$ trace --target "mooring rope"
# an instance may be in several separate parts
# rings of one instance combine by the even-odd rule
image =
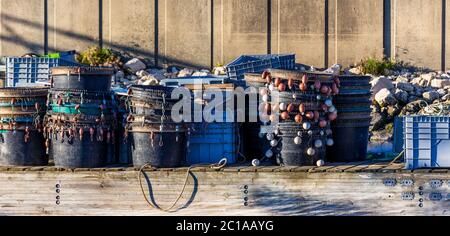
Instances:
[[[138,178],[141,190],[145,200],[150,206],[156,209],[166,212],[174,212],[178,210],[172,210],[177,204],[181,198],[186,188],[191,170],[192,169],[196,167],[208,167],[212,169],[218,170],[221,169],[226,166],[227,162],[227,158],[222,158],[218,163],[212,164],[199,164],[191,165],[187,170],[185,180],[182,188],[175,201],[167,208],[161,208],[154,200],[154,203],[148,198],[145,192],[142,182],[142,175],[144,175],[145,174],[144,169],[147,167],[153,168],[150,164],[146,164],[142,166],[139,170],[138,174]]]

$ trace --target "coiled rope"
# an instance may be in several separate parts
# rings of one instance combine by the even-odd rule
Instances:
[[[186,188],[190,174],[192,169],[198,167],[208,167],[212,169],[217,170],[221,169],[226,166],[227,162],[227,158],[222,158],[218,163],[212,164],[198,164],[192,165],[187,169],[186,174],[185,180],[182,188],[176,199],[170,206],[166,208],[161,208],[154,200],[152,204],[152,202],[147,196],[144,189],[142,182],[142,175],[144,175],[145,174],[144,169],[147,167],[153,168],[150,164],[146,164],[142,166],[139,170],[138,174],[138,178],[141,190],[142,193],[146,202],[152,207],[158,210],[165,212],[175,212],[179,209],[173,209],[177,204],[181,198]]]

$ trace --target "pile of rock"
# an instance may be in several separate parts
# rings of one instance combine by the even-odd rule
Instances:
[[[391,131],[394,117],[401,115],[408,115],[419,114],[421,110],[434,104],[443,103],[450,101],[450,71],[446,72],[410,72],[404,70],[400,72],[395,72],[388,76],[373,77],[371,82],[373,95],[372,96],[373,102],[372,123],[371,132],[384,131]]]
[[[118,69],[113,79],[115,86],[122,87],[128,87],[134,84],[143,85],[154,85],[159,84],[160,81],[164,79],[171,78],[206,76],[212,75],[210,71],[205,69],[181,68],[174,66],[167,66],[163,69],[158,69],[149,65],[145,63],[145,60],[137,58],[132,58],[122,65],[124,66]],[[221,75],[225,73],[224,68],[218,67],[213,70],[215,75]]]

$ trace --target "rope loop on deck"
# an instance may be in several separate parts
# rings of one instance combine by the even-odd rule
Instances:
[[[148,198],[145,192],[142,182],[142,175],[144,175],[145,174],[144,169],[147,167],[154,168],[149,164],[142,165],[138,173],[138,178],[141,190],[142,193],[146,202],[152,207],[161,211],[168,212],[176,212],[177,210],[178,209],[173,210],[173,209],[177,204],[181,198],[186,188],[190,174],[192,169],[198,167],[209,167],[210,169],[219,170],[225,167],[227,163],[227,158],[222,158],[218,163],[210,164],[196,164],[192,165],[187,169],[186,174],[185,180],[182,188],[176,199],[170,206],[166,208],[162,208],[154,202],[154,203]]]

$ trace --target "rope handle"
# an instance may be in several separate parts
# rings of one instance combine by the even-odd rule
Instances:
[[[183,186],[175,201],[168,207],[166,208],[161,208],[158,204],[154,203],[152,203],[150,199],[147,196],[144,189],[142,182],[142,175],[146,174],[145,173],[144,170],[147,166],[148,167],[152,168],[152,166],[148,163],[142,166],[139,170],[138,174],[138,178],[143,197],[144,197],[145,201],[152,207],[158,210],[165,212],[176,212],[177,210],[178,209],[173,210],[173,209],[177,204],[181,198],[186,188],[189,177],[191,173],[191,169],[195,168],[196,167],[208,167],[212,169],[218,170],[221,169],[226,166],[227,162],[227,158],[222,158],[218,163],[212,164],[198,164],[192,165],[187,169],[186,176]]]

